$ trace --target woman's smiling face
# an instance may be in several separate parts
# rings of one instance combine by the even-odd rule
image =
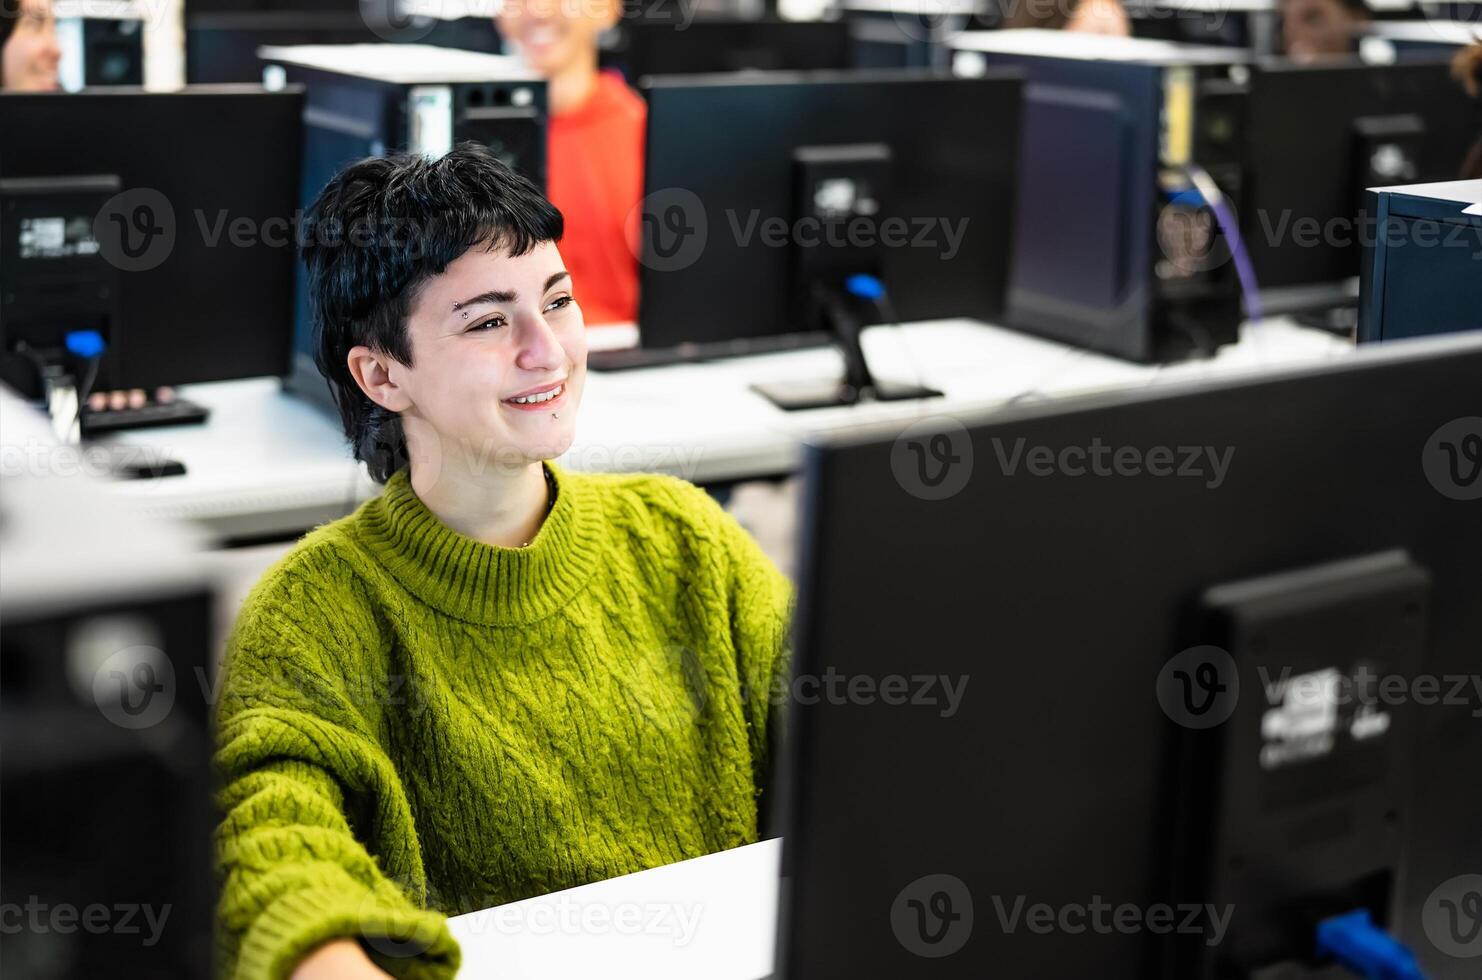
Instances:
[[[530,68],[547,77],[566,71],[590,56],[596,48],[599,36],[617,23],[621,13],[621,6],[613,0],[504,0],[496,21],[500,34],[509,41]]]
[[[586,370],[585,324],[557,246],[547,241],[518,256],[481,247],[472,248],[419,288],[408,319],[411,365],[385,358],[387,386],[382,405],[400,413],[414,460],[435,452],[442,461],[455,452],[472,468],[487,466],[516,467],[562,455],[572,444]]]

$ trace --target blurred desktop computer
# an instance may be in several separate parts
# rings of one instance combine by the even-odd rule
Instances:
[[[262,47],[348,44],[411,43],[497,54],[503,44],[491,17],[468,17],[449,20],[427,17],[402,21],[399,29],[371,26],[375,22],[351,4],[342,9],[271,9],[190,13],[186,31],[187,80],[193,84],[262,81],[264,64],[258,53]]]
[[[272,78],[305,88],[305,187],[316,193],[343,164],[362,157],[404,151],[438,155],[465,139],[482,143],[543,188],[545,182],[546,82],[514,57],[419,44],[371,44],[268,46],[260,52]]]
[[[5,805],[0,828],[0,907],[7,909],[3,951],[6,976],[70,980],[103,976],[126,978],[204,977],[211,974],[214,885],[210,694],[214,689],[213,593],[191,553],[199,545],[176,527],[157,524],[89,480],[11,471],[9,461],[0,488],[0,542],[5,571],[0,597],[0,793]],[[10,426],[31,408],[0,389],[0,408]],[[5,459],[16,460],[36,447],[7,441]]]
[[[992,68],[1013,67],[1025,73],[1026,83],[1014,263],[1005,318],[1007,326],[1136,361],[1150,362],[1211,353],[1238,338],[1242,301],[1235,263],[1230,262],[1233,217],[1220,199],[1239,181],[1239,76],[1245,56],[1235,49],[1037,30],[960,33],[954,40],[956,71],[969,75]]]
[[[403,151],[441,156],[462,140],[481,143],[544,189],[546,170],[547,87],[545,81],[513,57],[424,45],[399,43],[268,47],[261,50],[268,72],[307,91],[303,122],[304,158],[297,200],[305,210],[339,169],[358,159]],[[292,364],[284,387],[333,412],[332,394],[314,363],[314,345],[303,264],[297,262]]]
[[[1251,65],[1241,136],[1243,178],[1235,195],[1256,281],[1266,296],[1286,294],[1297,298],[1294,309],[1354,306],[1353,284],[1360,273],[1362,243],[1373,235],[1375,217],[1365,206],[1366,188],[1457,179],[1469,149],[1482,133],[1482,102],[1470,98],[1454,77],[1444,53],[1429,59],[1370,65],[1355,60],[1331,64],[1300,65],[1266,60]]]
[[[1369,189],[1366,210],[1374,216],[1375,232],[1364,244],[1357,340],[1361,343],[1482,329],[1482,179],[1434,184]]]
[[[697,17],[689,22],[676,24],[657,19],[623,19],[615,29],[609,46],[604,46],[600,56],[604,66],[619,70],[632,86],[645,76],[753,70],[777,71],[840,70],[853,67],[849,25],[841,20],[792,21],[788,20]]]
[[[861,427],[806,451],[799,583],[779,828],[784,844],[778,975],[936,978],[1027,977],[1121,980],[1330,980],[1349,975],[1475,979],[1482,848],[1482,701],[1474,688],[1482,623],[1482,458],[1478,458],[1482,335],[1458,335],[1363,349],[1348,358],[1242,379],[1110,393],[980,415]],[[1401,939],[1419,960],[1413,970],[1368,927],[1351,934],[1388,957],[1389,972],[1346,973],[1319,950],[1318,927],[1353,912]],[[1471,446],[1473,459],[1452,465],[1459,448]]]
[[[845,403],[860,397],[918,397],[921,389],[872,379],[859,348],[859,330],[874,324],[951,317],[997,318],[1001,312],[1010,251],[1021,83],[1013,71],[976,79],[957,79],[928,71],[655,76],[643,86],[649,107],[644,201],[641,208],[639,349],[592,354],[593,368],[614,368],[836,343],[844,354],[847,376],[789,392],[763,391],[785,409]]]
[[[92,373],[92,390],[137,389],[287,373],[304,92],[295,88],[271,93],[255,86],[221,86],[158,94],[131,89],[100,89],[71,94],[0,93],[0,132],[28,134],[0,145],[0,261],[4,261],[6,288],[0,296],[0,352],[8,379],[41,398],[42,374],[55,369]],[[82,436],[119,428],[201,421],[205,409],[178,400],[103,412],[81,411]]]
[[[192,84],[262,82],[264,64],[257,51],[266,46],[377,43],[381,40],[357,13],[315,10],[284,11],[210,12],[189,14],[186,31],[186,79]]]

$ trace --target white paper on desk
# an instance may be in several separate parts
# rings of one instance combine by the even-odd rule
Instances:
[[[449,925],[464,954],[460,977],[500,980],[628,980],[758,980],[773,973],[777,893],[781,841],[774,840],[452,918]]]

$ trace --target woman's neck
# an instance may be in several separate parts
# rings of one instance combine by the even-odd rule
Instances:
[[[579,108],[594,92],[598,83],[598,65],[596,52],[592,51],[590,58],[583,57],[548,78],[548,93],[550,110],[553,115],[561,115]]]
[[[515,469],[489,460],[476,471],[445,454],[441,460],[419,466],[413,453],[410,480],[413,491],[422,502],[444,525],[465,536],[487,544],[508,548],[524,547],[535,538],[547,515],[550,491],[542,463],[536,461]]]

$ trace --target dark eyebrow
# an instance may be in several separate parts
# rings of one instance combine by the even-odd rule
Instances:
[[[507,304],[515,302],[519,295],[513,290],[488,290],[477,295],[453,304],[452,311],[457,312],[467,307],[479,304]],[[548,291],[558,282],[564,278],[569,278],[569,272],[562,270],[553,274],[546,280],[542,292]]]

